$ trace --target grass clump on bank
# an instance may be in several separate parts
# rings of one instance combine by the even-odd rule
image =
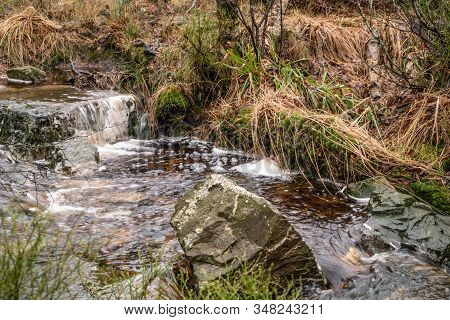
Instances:
[[[18,13],[13,15],[0,23],[0,50],[10,63],[18,65],[22,65],[30,63],[39,64],[63,57],[69,57],[73,51],[76,44],[80,42],[80,38],[76,35],[71,35],[62,32],[62,26],[45,17],[32,7],[29,7]]]
[[[255,262],[245,262],[238,271],[230,272],[223,276],[216,279],[200,285],[200,288],[196,291],[185,291],[185,298],[189,299],[206,300],[297,300],[302,299],[301,288],[296,287],[293,280],[282,286],[276,282],[272,277],[270,268],[266,268]]]
[[[221,102],[210,113],[211,124],[208,132],[220,142],[256,152],[271,157],[275,157],[286,166],[301,171],[306,176],[324,176],[347,180],[353,180],[359,176],[388,172],[398,166],[424,172],[433,171],[431,165],[386,144],[378,128],[376,109],[364,100],[356,98],[343,86],[333,84],[324,77],[319,81],[303,75],[303,70],[287,66],[281,68],[280,74],[275,78],[275,82],[266,82],[255,92],[242,96],[234,102]]]

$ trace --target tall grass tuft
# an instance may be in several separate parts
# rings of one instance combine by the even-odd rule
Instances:
[[[396,103],[407,106],[406,110],[402,113],[395,114],[395,120],[386,129],[384,133],[385,139],[391,147],[398,146],[406,153],[412,154],[416,153],[422,156],[424,159],[438,164],[450,156],[450,107],[449,90],[440,90],[442,91],[430,92],[421,94],[414,97],[407,97]]]
[[[266,268],[255,262],[244,262],[238,271],[231,272],[219,278],[200,285],[199,289],[195,291],[191,290],[184,291],[185,299],[212,300],[297,300],[302,298],[301,292],[301,288],[297,287],[294,281],[290,281],[285,284],[281,285],[273,279],[270,268]]]
[[[80,41],[77,35],[65,33],[61,25],[56,23],[39,13],[32,7],[28,7],[22,11],[9,17],[0,24],[0,53],[6,58],[9,63],[21,65],[30,63],[35,64],[39,64],[53,60],[56,57],[65,57],[70,56],[74,44]]]
[[[72,235],[64,235],[55,229],[51,220],[38,214],[32,217],[28,217],[18,213],[1,211],[0,218],[0,299],[69,299],[79,294],[81,289],[80,273],[82,261],[76,254],[72,242]]]

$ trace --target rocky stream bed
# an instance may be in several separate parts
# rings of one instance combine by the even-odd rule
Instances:
[[[310,275],[321,283],[307,292],[308,298],[362,299],[450,299],[450,279],[447,269],[448,264],[450,225],[448,217],[435,214],[431,208],[397,192],[392,186],[380,179],[345,187],[335,185],[327,190],[319,183],[315,189],[302,177],[282,170],[271,160],[258,158],[237,150],[224,150],[192,137],[161,137],[154,139],[142,136],[144,129],[133,96],[107,92],[82,91],[66,86],[0,87],[0,133],[3,143],[0,159],[2,189],[0,193],[0,205],[5,209],[14,202],[27,209],[38,207],[55,218],[56,224],[68,230],[76,226],[75,239],[95,241],[99,248],[99,257],[104,265],[114,269],[138,271],[140,259],[150,251],[161,253],[163,262],[183,253],[193,261],[194,271],[201,269],[210,275],[218,276],[231,257],[246,254],[250,257],[261,251],[274,261],[282,259],[280,272],[298,272]],[[209,188],[201,197],[205,202],[192,212],[199,220],[190,226],[181,199],[199,183],[212,178],[221,191],[216,195]],[[20,161],[10,153],[12,149],[28,161]],[[242,193],[249,199],[245,201],[236,201]],[[249,208],[250,199],[259,199]],[[188,194],[183,201],[193,203]],[[225,206],[218,209],[214,201]],[[233,218],[237,210],[244,213]],[[214,222],[198,227],[210,219]],[[202,268],[205,263],[215,268]],[[230,194],[228,190],[240,190]],[[251,226],[263,221],[258,227]],[[196,197],[194,190],[190,197]]]

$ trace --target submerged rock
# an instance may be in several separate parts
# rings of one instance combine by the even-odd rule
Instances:
[[[73,174],[77,173],[82,174],[87,174],[97,169],[100,162],[100,158],[97,146],[89,143],[83,140],[77,139],[59,143],[57,145],[58,151],[58,155],[60,158],[60,170],[67,174]]]
[[[319,178],[315,180],[315,184],[320,188],[324,188],[328,190],[328,189],[335,192],[343,192],[345,185],[342,183],[335,181],[331,179],[325,178]]]
[[[171,223],[177,232],[178,238],[186,255],[193,265],[194,272],[199,281],[206,281],[211,280],[239,267],[242,262],[250,261],[256,259],[268,266],[272,264],[272,272],[275,278],[292,277],[297,279],[301,277],[303,281],[310,282],[321,281],[322,277],[311,250],[305,243],[300,236],[274,206],[266,200],[238,186],[230,180],[220,175],[212,175],[204,181],[198,184],[177,204]]]
[[[6,71],[6,73],[9,79],[16,80],[20,80],[26,82],[34,83],[38,83],[43,82],[47,80],[47,76],[45,72],[41,70],[31,66],[25,66],[23,67],[13,68]]]
[[[8,151],[3,150],[0,144],[0,210],[7,211],[11,210],[19,212],[32,213],[38,211],[44,211],[48,201],[46,195],[42,192],[46,189],[37,181],[40,177],[45,176],[45,169],[41,170],[35,165],[29,163],[17,161],[14,156],[10,155]]]

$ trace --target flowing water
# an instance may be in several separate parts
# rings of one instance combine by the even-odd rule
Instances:
[[[121,95],[111,91],[99,91],[81,90],[70,86],[60,85],[44,85],[37,87],[25,87],[21,86],[0,88],[0,108],[6,107],[19,113],[26,114],[28,118],[45,123],[42,119],[48,122],[54,122],[56,127],[57,122],[71,123],[71,127],[75,132],[76,137],[84,138],[91,143],[100,145],[110,142],[120,141],[128,138],[130,114],[135,110],[135,98],[131,95]],[[64,127],[64,123],[59,124]]]
[[[269,160],[256,163],[252,156],[238,151],[226,151],[215,148],[209,143],[189,138],[162,138],[154,140],[128,140],[110,144],[98,140],[101,161],[100,168],[90,174],[68,177],[50,174],[40,181],[46,196],[42,203],[48,212],[53,214],[58,225],[69,230],[76,226],[75,239],[90,239],[99,245],[99,257],[104,264],[118,270],[133,270],[139,268],[142,258],[150,252],[161,252],[164,262],[182,251],[169,221],[177,201],[198,182],[211,173],[224,174],[243,187],[269,200],[282,212],[312,249],[332,291],[322,291],[323,298],[449,298],[449,275],[424,259],[404,250],[393,251],[371,256],[361,248],[359,230],[367,219],[367,214],[363,206],[348,202],[345,198],[312,188],[308,183],[299,177],[286,174]],[[42,198],[42,191],[38,198],[29,191],[28,196],[33,199]],[[72,98],[74,93],[67,93]]]
[[[131,140],[101,147],[100,152],[104,160],[100,171],[90,176],[49,181],[54,190],[50,195],[50,211],[55,212],[59,223],[70,228],[75,222],[84,237],[90,237],[103,244],[100,251],[100,257],[105,264],[126,270],[138,267],[142,258],[149,250],[163,253],[163,257],[168,258],[182,251],[169,221],[178,200],[199,181],[203,180],[208,174],[219,172],[229,177],[243,187],[269,200],[283,213],[312,249],[327,281],[338,294],[330,297],[355,298],[388,298],[448,297],[448,275],[404,250],[372,256],[360,249],[358,231],[368,217],[363,207],[347,202],[344,198],[311,188],[304,180],[286,176],[263,162],[257,171],[234,170],[234,166],[254,161],[250,156],[237,152],[227,153],[214,148],[205,142],[187,139],[161,139],[157,140]],[[422,289],[432,284],[437,289],[428,291]],[[269,176],[258,176],[253,173],[265,174]],[[392,285],[398,286],[394,291]],[[359,284],[353,287],[348,284]]]

